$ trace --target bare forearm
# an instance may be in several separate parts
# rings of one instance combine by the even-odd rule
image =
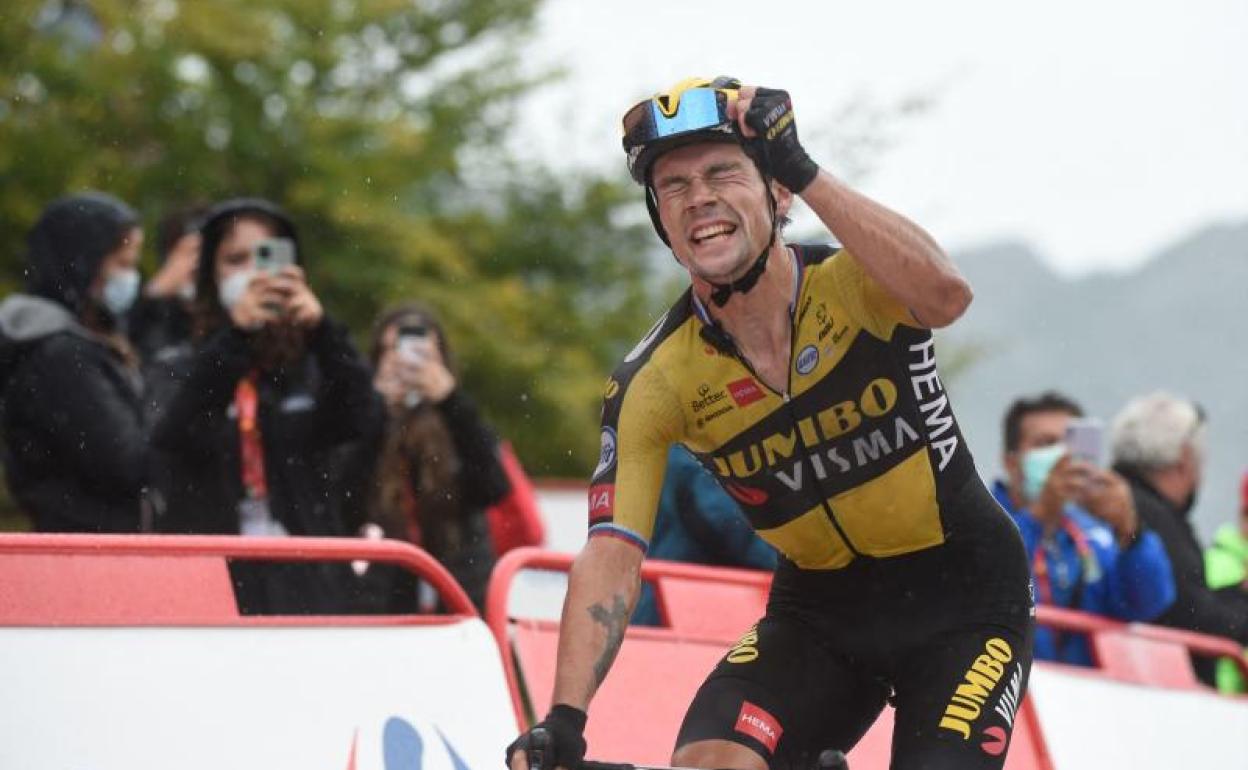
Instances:
[[[615,658],[638,595],[642,553],[632,545],[607,538],[593,538],[587,544],[572,569],[562,615],[553,701],[585,710]]]
[[[971,290],[954,265],[931,236],[912,221],[850,188],[825,171],[820,171],[817,177],[802,193],[802,198],[872,278],[912,311],[918,321],[929,327],[941,327],[951,323],[964,312],[971,299]]]

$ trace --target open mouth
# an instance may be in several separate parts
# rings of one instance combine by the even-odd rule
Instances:
[[[726,238],[736,232],[736,226],[726,222],[716,222],[710,224],[704,225],[694,228],[690,235],[690,240],[696,245],[701,245],[712,242],[718,239]]]

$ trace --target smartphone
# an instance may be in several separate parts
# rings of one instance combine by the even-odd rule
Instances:
[[[294,242],[288,238],[275,238],[260,239],[252,248],[255,269],[271,274],[275,274],[285,267],[295,264],[295,253]]]
[[[415,363],[423,363],[430,353],[432,343],[427,326],[416,324],[409,324],[398,327],[396,337],[396,350],[399,356]]]
[[[1104,447],[1104,430],[1102,422],[1096,418],[1073,418],[1066,427],[1065,443],[1068,451],[1073,458],[1098,466],[1102,465],[1102,458]]]

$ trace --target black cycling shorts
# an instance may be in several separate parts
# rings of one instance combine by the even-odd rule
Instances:
[[[925,552],[883,560],[862,560],[834,573],[810,573],[783,563],[777,574],[766,616],[727,653],[697,693],[680,730],[677,746],[708,739],[728,740],[753,749],[774,768],[812,769],[821,750],[832,748],[848,752],[862,737],[888,701],[896,707],[891,766],[895,770],[1001,768],[1030,672],[1033,626],[1029,578],[1018,533],[999,511],[988,514],[972,537],[966,534]]]

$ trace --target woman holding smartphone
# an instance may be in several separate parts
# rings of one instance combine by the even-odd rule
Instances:
[[[458,381],[446,337],[434,314],[418,304],[406,304],[384,313],[375,324],[371,352],[375,387],[387,405],[383,429],[354,448],[344,463],[343,491],[344,518],[360,527],[361,535],[407,540],[424,548],[445,565],[479,607],[483,606],[486,587],[496,557],[485,510],[506,497],[511,488],[500,458],[498,440]],[[373,609],[387,611],[429,610],[432,600],[395,571],[373,564],[365,575]]]
[[[157,524],[162,531],[260,536],[340,536],[348,534],[332,503],[331,458],[340,447],[374,431],[381,418],[381,402],[371,385],[371,373],[352,344],[346,327],[329,318],[300,267],[305,260],[292,219],[276,205],[260,199],[237,199],[218,204],[204,219],[193,318],[193,347],[177,381],[165,383],[153,440],[169,466],[165,474],[167,509]],[[231,570],[244,613],[339,612],[345,610],[349,573],[326,565],[235,564]]]

